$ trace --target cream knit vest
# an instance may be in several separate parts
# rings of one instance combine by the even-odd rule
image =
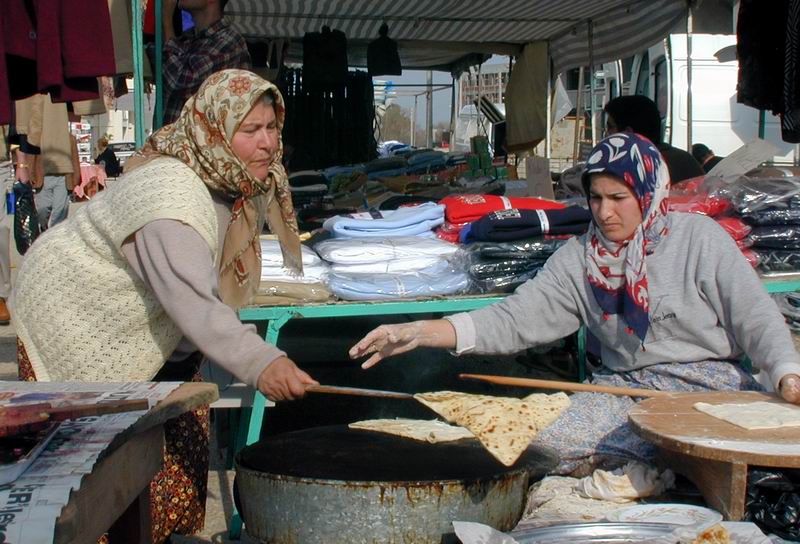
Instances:
[[[153,295],[136,276],[120,250],[124,240],[149,222],[160,219],[178,220],[194,228],[208,243],[216,260],[218,249],[218,223],[211,196],[203,181],[187,166],[175,158],[158,158],[139,167],[82,207],[66,221],[42,234],[26,255],[19,272],[13,295],[13,317],[19,339],[23,342],[38,381],[146,381],[152,379],[180,341],[182,334]]]

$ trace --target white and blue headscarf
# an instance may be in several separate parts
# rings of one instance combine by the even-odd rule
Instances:
[[[583,176],[583,183],[588,192],[591,175],[601,173],[615,176],[631,187],[638,201],[643,220],[629,239],[618,242],[608,240],[593,221],[587,234],[585,252],[588,279],[594,295],[606,318],[611,314],[621,314],[629,334],[635,334],[643,343],[650,323],[646,257],[669,231],[668,211],[669,177],[667,166],[655,145],[641,135],[630,133],[616,133],[602,140],[591,152]]]

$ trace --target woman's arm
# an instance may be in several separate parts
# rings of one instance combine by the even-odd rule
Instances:
[[[467,313],[460,313],[441,320],[421,321],[397,325],[383,325],[370,332],[350,350],[350,357],[371,356],[361,367],[368,368],[386,357],[406,352],[419,347],[437,347],[456,350],[458,354],[470,352],[490,354],[514,353],[535,345],[553,341],[575,332],[581,324],[579,307],[571,279],[574,274],[582,274],[583,270],[576,252],[581,248],[565,246],[550,258],[547,264],[535,278],[520,286],[514,294],[490,306]]]
[[[787,326],[775,303],[765,291],[763,284],[731,238],[721,228],[711,224],[701,237],[703,246],[697,269],[698,285],[702,293],[716,312],[720,322],[757,367],[767,372],[775,389],[789,402],[800,402],[800,386],[794,378],[800,374],[800,360]]]
[[[217,295],[217,274],[209,247],[197,231],[181,222],[172,220],[158,220],[145,225],[123,244],[122,251],[134,270],[163,306],[166,312],[184,334],[206,357],[227,370],[243,382],[256,387],[273,400],[302,397],[305,384],[316,383],[304,372],[296,367],[283,351],[267,343],[258,335],[254,326],[242,324],[235,311],[220,301]]]
[[[362,368],[366,369],[372,367],[384,358],[406,352],[421,347],[433,347],[449,349],[456,349],[456,334],[453,325],[444,319],[436,320],[422,320],[409,323],[392,325],[382,325],[373,330],[349,350],[350,357],[354,359],[370,355],[369,359],[362,364]]]

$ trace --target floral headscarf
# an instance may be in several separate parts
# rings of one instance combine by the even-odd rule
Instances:
[[[626,183],[633,191],[638,201],[643,220],[630,239],[619,242],[608,240],[594,222],[590,226],[587,236],[585,252],[588,280],[597,301],[607,318],[609,314],[621,314],[629,334],[634,333],[643,343],[649,327],[649,300],[646,257],[669,232],[668,211],[669,173],[661,155],[655,146],[643,136],[631,133],[616,133],[602,140],[591,152],[583,176],[583,183],[588,192],[591,174],[602,173],[613,175]]]
[[[240,124],[264,93],[270,91],[273,96],[278,132],[282,130],[285,118],[285,109],[282,97],[276,86],[251,72],[237,69],[230,69],[217,72],[208,77],[193,96],[185,104],[178,119],[154,133],[146,142],[137,158],[132,161],[135,167],[150,159],[160,155],[175,157],[190,166],[211,190],[234,200],[231,218],[223,243],[219,273],[219,291],[222,301],[234,308],[244,306],[256,292],[260,280],[261,258],[259,235],[261,230],[254,198],[264,196],[267,200],[267,216],[270,228],[280,240],[285,266],[301,274],[302,268],[299,235],[286,173],[282,165],[282,140],[272,159],[266,181],[258,180],[249,173],[245,163],[232,151],[231,142]]]

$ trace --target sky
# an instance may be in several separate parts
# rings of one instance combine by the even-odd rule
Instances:
[[[411,112],[414,105],[413,93],[423,93],[427,82],[427,72],[418,70],[404,70],[401,76],[380,76],[374,79],[390,81],[395,84],[418,84],[423,86],[417,87],[404,87],[395,89],[402,95],[396,97],[396,104]],[[449,122],[450,118],[451,98],[451,91],[449,88],[433,92],[433,121],[434,125],[440,122]],[[422,94],[417,100],[417,126],[425,126],[426,96]],[[438,71],[433,71],[433,84],[452,84],[452,79],[449,73]]]
[[[451,97],[451,88],[434,91],[433,105],[433,124],[435,125],[441,122],[449,123],[450,119]],[[404,70],[401,76],[381,76],[374,79],[391,81],[396,84],[418,84],[425,85],[427,81],[427,72],[419,70]],[[426,102],[424,93],[418,98],[417,113],[417,126],[424,126]],[[449,72],[433,71],[433,84],[452,84],[452,79]],[[413,96],[398,96],[396,103],[410,112],[413,108],[414,100]],[[500,62],[508,63],[508,57],[494,55],[484,64],[492,64]],[[425,87],[410,88],[412,87],[402,88],[405,94],[424,92]]]

